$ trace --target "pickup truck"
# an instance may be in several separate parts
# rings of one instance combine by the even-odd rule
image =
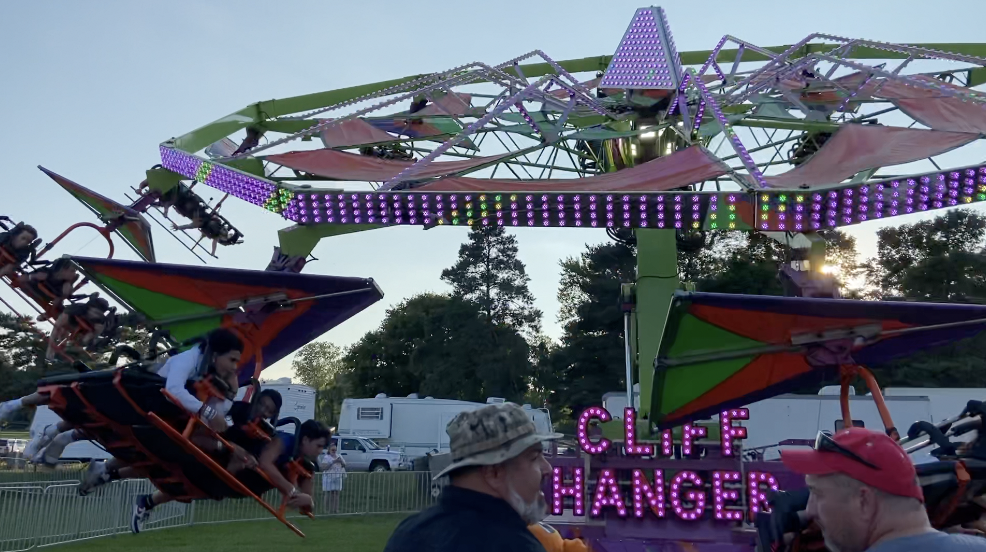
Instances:
[[[352,435],[335,435],[332,439],[336,445],[338,453],[343,457],[347,465],[347,471],[351,472],[362,471],[379,472],[405,470],[410,469],[410,464],[401,452],[384,449],[371,440],[364,437]]]

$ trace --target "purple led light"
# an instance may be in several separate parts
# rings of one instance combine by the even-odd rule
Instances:
[[[662,11],[658,10],[657,18],[653,8],[643,8],[638,11],[624,35],[599,86],[606,87],[650,89],[674,89],[681,73],[679,60]]]

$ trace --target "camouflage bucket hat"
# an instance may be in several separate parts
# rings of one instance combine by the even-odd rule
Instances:
[[[507,461],[516,457],[532,446],[540,442],[556,440],[562,437],[560,433],[538,434],[535,425],[529,415],[518,405],[511,403],[504,403],[484,407],[477,410],[459,413],[448,425],[446,431],[450,438],[452,463],[433,479],[437,479],[463,467],[496,465]]]

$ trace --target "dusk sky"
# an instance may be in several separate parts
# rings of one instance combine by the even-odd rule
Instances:
[[[640,1],[599,1],[400,2],[250,1],[10,1],[0,2],[0,104],[6,112],[0,146],[5,171],[0,180],[0,213],[35,225],[48,240],[76,221],[95,221],[88,210],[36,169],[38,164],[120,201],[159,159],[158,144],[260,100],[292,96],[446,69],[479,60],[492,65],[539,48],[557,60],[612,54]],[[986,2],[940,0],[932,3],[909,0],[789,2],[751,0],[742,2],[680,2],[664,5],[679,51],[711,50],[725,33],[765,46],[791,44],[814,32],[895,42],[932,43],[985,41],[977,23],[986,20]],[[467,230],[444,228],[428,231],[401,227],[325,239],[313,253],[321,260],[306,267],[305,272],[374,278],[386,294],[384,300],[322,337],[345,347],[379,325],[387,308],[420,292],[449,290],[439,278],[441,271],[452,264]],[[546,332],[557,339],[559,261],[607,239],[603,229],[521,229],[516,232]],[[232,198],[223,206],[223,213],[246,234],[246,244],[220,250],[219,266],[264,269],[277,241],[276,231],[290,224],[278,216]],[[161,228],[154,228],[158,260],[173,263],[200,264]],[[79,232],[57,252],[103,257],[107,246],[92,233]],[[883,224],[915,222],[914,216],[867,224],[852,228],[864,257],[875,253],[874,233]],[[947,158],[950,167],[986,160],[986,149],[979,145]],[[264,373],[266,378],[292,375],[288,358]],[[118,258],[135,258],[121,242]],[[219,199],[215,190],[205,196]]]

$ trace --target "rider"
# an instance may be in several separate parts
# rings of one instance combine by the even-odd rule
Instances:
[[[78,276],[76,266],[67,258],[59,258],[46,267],[40,268],[28,274],[22,275],[17,282],[41,305],[50,304],[55,312],[60,312],[62,303],[72,295],[74,283]],[[44,320],[47,316],[43,315],[38,318]]]
[[[185,388],[188,382],[197,380],[212,372],[230,388],[232,395],[236,393],[236,370],[244,345],[238,336],[228,329],[220,328],[209,333],[201,344],[170,358],[162,366],[149,370],[166,379],[165,389],[190,415],[198,417],[213,430],[221,433],[228,428],[225,417],[232,405],[232,400],[202,402]],[[114,458],[104,462],[91,462],[79,488],[80,494],[87,494],[94,488],[111,480],[138,477],[137,472],[118,459]],[[202,361],[206,350],[212,355],[204,365]],[[241,450],[234,451],[234,459],[242,458]],[[198,441],[198,437],[193,434],[193,441]],[[210,444],[202,443],[206,449]]]
[[[279,431],[272,440],[261,448],[259,456],[259,467],[279,491],[288,498],[287,506],[302,511],[310,511],[312,507],[312,478],[306,478],[300,484],[301,492],[288,480],[288,464],[294,460],[295,434]],[[322,424],[314,420],[309,420],[301,424],[299,432],[300,443],[298,449],[299,457],[314,464],[318,455],[325,447],[331,437],[331,432]],[[139,533],[155,507],[173,500],[169,495],[156,490],[153,494],[139,495],[134,504],[131,526],[132,532]],[[237,474],[239,479],[249,488],[256,487],[258,476],[248,471]]]
[[[293,453],[296,444],[294,434],[279,431],[274,439],[264,448],[259,457],[259,466],[279,491],[289,498],[289,506],[309,511],[312,506],[312,492],[313,482],[310,477],[300,483],[301,489],[296,488],[283,474],[288,463],[294,460]],[[331,432],[323,423],[313,420],[302,422],[298,436],[298,452],[301,457],[314,464],[322,450],[325,449],[331,437]]]
[[[32,251],[32,245],[38,236],[37,230],[23,222],[18,224],[10,231],[0,233],[0,246],[7,255],[0,255],[0,277],[13,275],[17,268],[29,259]],[[13,258],[13,263],[9,257]]]
[[[233,404],[229,412],[231,426],[222,436],[236,446],[241,443],[246,449],[246,453],[254,458],[262,451],[264,441],[251,438],[247,427],[255,422],[268,421],[275,422],[282,403],[282,398],[279,392],[269,389],[261,392],[254,403],[239,401]],[[175,500],[171,496],[156,489],[153,493],[139,496],[134,505],[134,511],[131,523],[132,533],[139,533],[149,517],[153,508]],[[227,468],[233,473],[255,467],[256,463],[246,463],[234,466],[231,462]],[[112,479],[108,479],[98,484],[102,484]]]
[[[92,341],[104,332],[106,320],[106,312],[110,307],[108,301],[99,297],[95,292],[86,303],[76,303],[67,306],[57,318],[50,338],[45,360],[53,360],[56,349],[56,344],[67,338],[74,333],[79,332],[75,343],[86,348]],[[83,328],[83,323],[88,326]]]

